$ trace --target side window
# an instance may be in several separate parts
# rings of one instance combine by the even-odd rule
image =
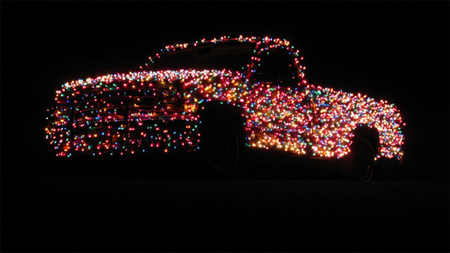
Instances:
[[[260,54],[260,61],[256,65],[255,69],[254,82],[269,82],[274,85],[278,85],[288,87],[288,86],[292,87],[297,86],[298,80],[295,67],[292,56],[290,55],[288,51],[280,48],[266,51]]]

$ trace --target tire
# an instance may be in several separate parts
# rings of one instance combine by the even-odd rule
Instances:
[[[372,146],[368,140],[363,138],[356,141],[352,148],[352,155],[351,164],[353,175],[355,180],[361,182],[369,182],[372,180],[374,171],[375,161],[374,162],[375,155]]]
[[[237,163],[240,151],[239,142],[236,133],[230,125],[220,122],[212,122],[205,124],[202,134],[201,146],[202,154],[204,160],[207,168],[215,174],[221,176],[240,176],[240,171],[238,170]]]

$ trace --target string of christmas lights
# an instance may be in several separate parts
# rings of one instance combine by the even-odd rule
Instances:
[[[275,38],[240,37],[234,38],[224,36],[217,39],[209,40],[203,39],[190,44],[178,44],[167,46],[154,58],[160,58],[162,54],[206,44],[224,43],[229,41],[248,42],[255,43],[250,63],[245,71],[238,71],[210,69],[184,69],[131,72],[127,74],[114,74],[66,82],[56,93],[55,99],[56,105],[50,112],[49,123],[45,129],[47,138],[58,156],[70,156],[74,154],[107,155],[120,155],[159,150],[166,152],[181,150],[194,151],[200,149],[200,120],[197,111],[209,102],[218,101],[240,107],[243,111],[246,145],[253,148],[276,149],[307,156],[309,149],[312,156],[341,158],[350,153],[354,129],[362,125],[377,129],[380,139],[380,147],[377,158],[384,157],[402,159],[404,139],[402,128],[405,124],[396,106],[383,100],[377,101],[364,95],[345,92],[308,84],[304,78],[305,67],[299,64],[302,59],[296,49],[286,40]],[[251,83],[256,66],[261,60],[261,56],[275,48],[285,50],[291,53],[299,82],[296,87],[286,87],[261,82]],[[154,59],[150,57],[149,64],[153,63]]]

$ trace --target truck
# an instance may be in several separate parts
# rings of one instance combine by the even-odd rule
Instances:
[[[404,122],[397,106],[385,100],[377,100],[360,93],[355,94],[309,83],[305,77],[305,68],[300,52],[285,39],[266,37],[223,36],[215,39],[168,45],[135,72],[111,74],[67,82],[56,91],[55,104],[49,111],[48,123],[45,129],[46,137],[56,156],[65,157],[82,155],[101,156],[133,155],[139,153],[154,155],[160,152],[199,152],[210,169],[216,173],[226,175],[238,173],[238,162],[246,149],[278,150],[306,158],[327,159],[348,159],[357,180],[368,181],[372,180],[375,163],[382,158],[402,162],[404,154]]]

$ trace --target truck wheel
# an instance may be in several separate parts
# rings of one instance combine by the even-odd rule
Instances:
[[[361,182],[369,182],[372,180],[374,169],[374,157],[375,157],[373,149],[370,143],[367,139],[362,138],[362,139],[357,140],[352,149],[352,157],[351,162],[352,170],[355,180]]]
[[[230,175],[235,176],[238,174],[237,167],[237,163],[239,156],[239,145],[237,137],[232,127],[229,126],[220,122],[213,122],[204,126],[205,128],[202,134],[202,139],[201,148],[207,167],[217,174],[222,175]]]

